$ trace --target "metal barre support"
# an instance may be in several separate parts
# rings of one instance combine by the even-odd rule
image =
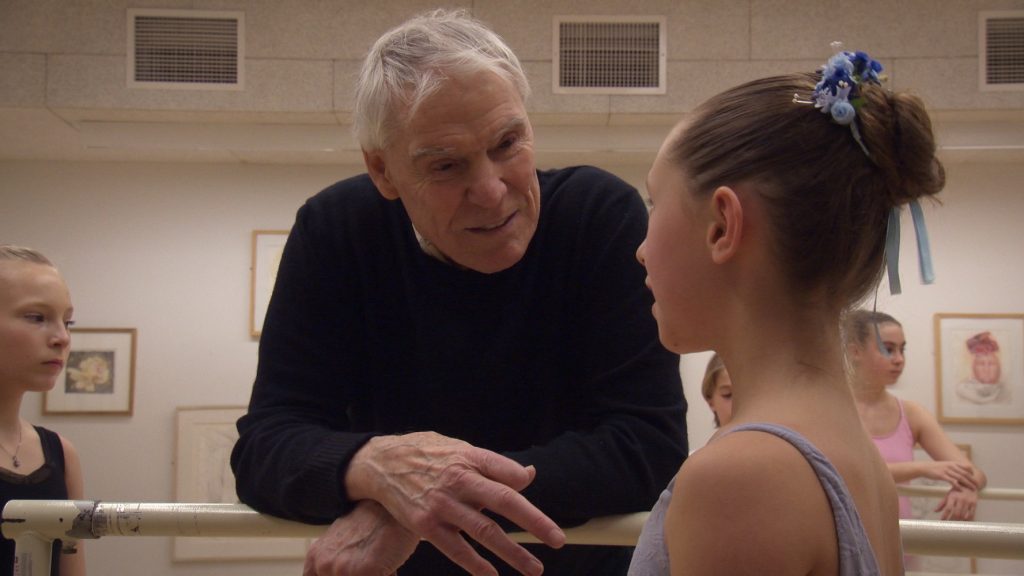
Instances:
[[[78,540],[98,539],[105,536],[251,537],[319,537],[327,526],[298,523],[261,514],[242,504],[112,502],[56,500],[12,500],[3,508],[2,534],[16,543],[16,576],[48,576],[50,568],[50,545],[55,540],[61,540],[66,548],[73,547]],[[1024,525],[970,522],[900,520],[905,553],[943,556],[973,556],[991,558],[1024,559]],[[581,526],[566,529],[567,542],[573,544],[633,546],[648,514],[645,512],[594,519]],[[511,536],[518,542],[538,542],[530,534],[516,533]]]

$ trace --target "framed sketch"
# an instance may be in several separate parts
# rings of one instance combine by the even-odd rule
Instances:
[[[238,437],[235,423],[245,412],[245,407],[179,407],[176,412],[175,485],[175,502],[222,503],[237,503],[234,476],[230,466],[230,453]],[[303,559],[310,540],[304,538],[222,537],[174,537],[172,560],[179,561]]]
[[[1024,314],[940,314],[935,314],[936,385],[937,415],[939,422],[1001,425],[1010,424],[1024,424]]]
[[[70,349],[68,359],[53,389],[43,393],[43,414],[109,414],[132,415],[133,404],[136,346],[136,330],[132,328],[72,328]]]
[[[288,234],[288,230],[254,230],[252,234],[251,292],[250,323],[250,334],[255,337],[260,336],[264,320],[276,278],[277,273],[284,247]]]
[[[977,559],[972,557],[922,556],[913,555],[906,558],[908,572],[918,572],[932,574],[977,574]],[[941,520],[941,513],[934,512],[941,499],[934,496],[911,496],[910,500],[913,519],[922,520]],[[910,483],[914,485],[949,487],[948,483],[926,478],[917,478]],[[918,445],[914,450],[914,460],[931,460],[930,456]],[[972,457],[970,444],[956,444],[970,461]]]

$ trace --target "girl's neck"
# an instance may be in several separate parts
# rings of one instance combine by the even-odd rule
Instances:
[[[0,437],[5,437],[16,436],[22,424],[20,415],[21,395],[16,397],[0,399]]]
[[[733,381],[733,401],[734,419],[799,418],[802,411],[828,410],[834,408],[846,411],[852,404],[846,377],[837,314],[811,313],[805,308],[794,307],[790,310],[768,306],[760,316],[753,315],[748,307],[744,312],[744,321],[733,324],[737,328],[727,334],[718,350]]]
[[[872,405],[882,403],[888,400],[891,395],[888,391],[885,383],[869,382],[855,373],[851,376],[850,387],[856,401],[860,404]]]

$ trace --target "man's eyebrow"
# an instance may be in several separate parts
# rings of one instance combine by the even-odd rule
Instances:
[[[417,149],[412,153],[411,157],[414,162],[425,157],[441,157],[450,155],[455,153],[456,149],[452,147],[442,147],[438,146],[432,147],[428,146]],[[521,117],[515,117],[506,122],[498,132],[500,138],[504,137],[504,135],[510,132],[523,130],[527,123],[526,119]]]
[[[414,151],[412,155],[412,159],[414,162],[425,157],[440,157],[452,154],[455,152],[455,148],[449,147],[423,147],[425,148],[420,148]]]
[[[510,119],[505,124],[500,131],[501,135],[511,131],[515,131],[522,130],[525,126],[527,122],[525,118],[521,117],[515,117]]]

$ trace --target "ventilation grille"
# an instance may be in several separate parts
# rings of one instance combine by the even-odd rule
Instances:
[[[554,93],[624,94],[664,94],[666,47],[663,17],[565,17],[555,17],[554,28]]]
[[[979,51],[981,59],[980,68],[981,76],[980,81],[982,90],[1011,90],[1024,91],[1024,11],[999,11],[995,12],[981,12],[979,36],[981,44]]]
[[[243,85],[242,63],[244,59],[243,39],[244,25],[243,14],[238,12],[181,11],[172,10],[129,10],[128,86],[151,88],[226,89],[241,89]]]

